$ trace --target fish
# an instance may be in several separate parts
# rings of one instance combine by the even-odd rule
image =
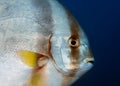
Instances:
[[[88,40],[86,35],[82,28],[76,20],[68,10],[61,4],[60,4],[58,0],[9,0],[11,1],[5,0],[0,0],[0,86],[69,86],[71,85],[83,75],[93,67],[94,57],[92,54]]]

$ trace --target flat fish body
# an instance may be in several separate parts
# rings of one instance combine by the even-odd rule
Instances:
[[[86,37],[82,30],[77,30],[81,27],[77,24],[76,23],[70,14],[55,0],[10,0],[12,1],[4,0],[0,0],[0,86],[68,86],[71,84],[82,75],[89,69],[92,68],[87,66],[86,65],[86,69],[84,70],[76,72],[70,75],[66,75],[62,73],[62,72],[57,69],[63,69],[63,64],[61,67],[61,64],[66,63],[67,59],[63,59],[64,63],[58,61],[61,61],[60,55],[63,54],[63,58],[65,56],[69,56],[68,53],[66,54],[61,50],[61,54],[59,49],[69,48],[67,47],[67,41],[64,40],[69,39],[70,35],[72,34],[76,34],[76,31],[80,33],[80,37],[81,43],[84,42],[88,45],[88,42]],[[24,64],[20,59],[20,58],[17,53],[17,52],[21,50],[25,50],[25,53],[34,53],[30,55],[31,59],[33,55],[33,57],[37,54],[40,58],[45,56],[45,58],[47,57],[46,63],[43,67],[39,67],[38,63],[36,63],[38,66],[33,68],[33,67],[28,66],[31,62],[25,62],[29,64],[28,65]],[[80,51],[84,59],[84,53],[89,52],[88,47],[84,48],[80,47]],[[25,54],[22,56],[28,57],[30,56]],[[40,65],[42,64],[41,60],[39,61]],[[66,44],[65,46],[62,46],[62,44]],[[57,54],[58,58],[55,58]],[[36,58],[32,60],[36,61]],[[55,61],[56,65],[53,65]],[[70,28],[75,28],[73,29]],[[85,50],[87,49],[88,51]],[[52,57],[49,56],[54,56]],[[57,65],[58,67],[55,66]],[[84,69],[84,65],[83,68]]]

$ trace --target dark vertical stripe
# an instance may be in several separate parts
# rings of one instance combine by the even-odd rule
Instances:
[[[71,29],[70,27],[71,35],[70,39],[77,40],[78,40],[79,43],[80,43],[80,36],[79,31],[80,33],[79,25],[78,24],[71,14],[67,11],[66,11],[68,15],[68,18],[70,22],[71,27],[70,25]],[[80,59],[80,56],[79,58],[80,54],[79,47],[71,47],[71,56],[70,54],[71,58],[70,56],[71,60],[71,65],[74,65],[79,66],[80,61],[79,63]],[[80,45],[80,44],[79,44],[79,45]]]
[[[78,40],[80,44],[80,38],[79,30],[80,32],[79,27],[79,26],[75,19],[73,17],[70,13],[70,11],[69,13],[66,9],[66,11],[70,25],[71,29],[70,27],[71,35],[72,36],[68,39],[71,39]],[[73,65],[77,67],[79,66],[80,62],[80,56],[79,58],[80,54],[79,47],[73,47],[75,48],[71,47],[70,46],[71,51],[70,56],[71,61],[71,65]],[[77,71],[73,72],[72,74],[66,75],[63,76],[62,85],[63,86],[69,86],[74,78],[75,78]]]

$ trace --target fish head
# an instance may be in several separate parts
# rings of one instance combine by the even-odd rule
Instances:
[[[71,15],[69,12],[65,11],[64,13],[65,17],[62,19],[58,18],[59,20],[57,24],[55,21],[54,32],[52,35],[51,40],[51,51],[53,63],[54,63],[56,68],[57,68],[57,70],[64,74],[69,74],[67,75],[77,72],[82,75],[83,74],[86,72],[93,66],[94,58],[91,52],[89,45],[88,40],[84,32],[80,26],[76,21]]]

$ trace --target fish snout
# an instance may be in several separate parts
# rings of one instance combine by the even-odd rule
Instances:
[[[93,66],[94,60],[95,59],[91,57],[89,58],[85,58],[85,59],[81,61],[79,69],[80,71],[85,73],[86,72],[92,68]]]
[[[93,65],[94,63],[94,58],[87,58],[82,61],[85,63],[89,63]]]

